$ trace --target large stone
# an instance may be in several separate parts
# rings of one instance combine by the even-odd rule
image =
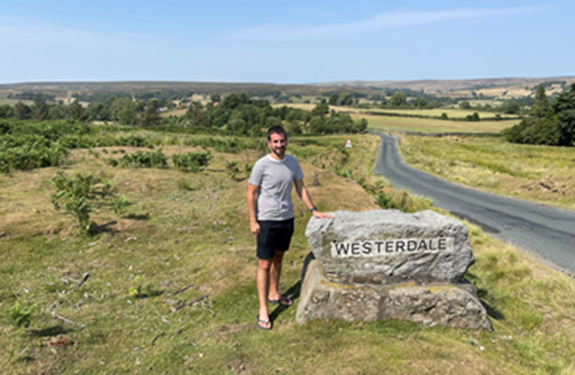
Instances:
[[[397,210],[374,210],[362,212],[336,211],[332,220],[311,218],[306,229],[306,237],[313,253],[324,269],[328,279],[335,282],[374,284],[392,284],[413,281],[419,284],[443,282],[457,283],[466,271],[475,261],[469,244],[467,228],[458,221],[431,211],[425,211],[407,215]]]
[[[467,283],[418,285],[412,281],[400,284],[384,285],[333,282],[328,278],[319,262],[311,257],[307,258],[302,281],[302,288],[295,321],[301,324],[314,319],[322,318],[327,319],[334,318],[349,321],[367,321],[380,320],[388,318],[406,320],[431,325],[439,324],[444,326],[474,329],[493,330],[485,309],[477,297],[473,285]]]

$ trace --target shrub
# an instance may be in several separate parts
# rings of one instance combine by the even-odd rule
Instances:
[[[39,303],[35,303],[35,304],[28,308],[23,308],[18,300],[12,306],[10,310],[10,320],[14,326],[18,328],[22,327],[26,328],[30,326],[31,322],[33,308]]]
[[[244,170],[245,178],[248,179],[249,179],[251,172],[253,168],[253,164],[249,163],[246,163],[244,166]]]
[[[131,135],[127,137],[121,137],[115,140],[114,143],[115,146],[122,146],[143,147],[152,148],[154,147],[152,143],[150,141],[143,138],[139,136],[133,135]]]
[[[226,174],[232,179],[236,179],[240,172],[239,167],[238,168],[239,163],[234,161],[230,161],[232,162],[226,162],[226,168],[225,166]]]
[[[89,232],[89,215],[94,205],[90,202],[95,202],[98,198],[105,198],[111,194],[111,181],[103,184],[100,178],[91,174],[83,175],[79,173],[74,178],[68,178],[61,170],[52,180],[56,188],[56,192],[51,197],[51,201],[54,207],[57,211],[63,208],[66,212],[72,216],[73,221],[79,233],[85,233]]]
[[[111,158],[106,158],[105,161],[108,164],[114,167],[120,165],[124,167],[147,168],[167,168],[167,159],[161,149],[156,151],[152,151],[152,150],[144,152],[140,151],[130,154],[126,154],[121,157],[117,159]]]
[[[112,202],[112,207],[115,213],[120,217],[125,213],[125,209],[132,204],[131,203],[131,202],[127,200],[124,196],[122,196],[115,198]]]
[[[205,153],[198,153],[190,152],[185,154],[176,154],[172,156],[172,160],[174,164],[174,168],[180,171],[189,172],[197,172],[201,170],[207,166],[209,162],[212,158],[212,156],[209,152]]]
[[[9,173],[16,168],[22,170],[60,165],[65,157],[69,154],[69,149],[56,142],[50,140],[37,135],[6,135],[0,138],[0,172],[5,173]]]

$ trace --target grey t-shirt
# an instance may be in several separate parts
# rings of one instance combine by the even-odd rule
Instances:
[[[277,160],[273,158],[268,154],[257,161],[253,168],[248,182],[250,185],[259,186],[259,192],[257,200],[257,219],[260,221],[280,221],[293,218],[293,204],[291,198],[292,182],[302,180],[304,177],[301,167],[297,159],[290,155],[285,155],[285,159]]]

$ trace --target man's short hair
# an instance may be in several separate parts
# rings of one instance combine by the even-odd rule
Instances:
[[[275,125],[268,129],[267,136],[267,140],[270,141],[271,141],[271,135],[274,134],[283,134],[286,139],[287,139],[287,134],[283,127],[279,125]]]

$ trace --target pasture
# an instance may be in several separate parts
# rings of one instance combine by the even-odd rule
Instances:
[[[334,111],[349,113],[353,120],[357,121],[364,118],[368,121],[368,126],[370,130],[387,132],[394,131],[410,131],[430,133],[457,132],[482,133],[482,132],[497,133],[503,129],[517,124],[520,120],[516,118],[511,120],[493,121],[482,121],[476,122],[404,117],[384,116],[365,114],[366,110],[359,109],[342,106],[330,106]],[[428,115],[433,117],[438,111],[441,116],[441,112],[453,113],[459,117],[464,113],[473,113],[473,111],[462,111],[458,109],[435,109],[433,110],[420,110],[420,112],[427,111],[434,111]],[[279,107],[286,105],[290,107],[311,110],[315,107],[315,104],[293,103],[275,104],[274,107]],[[398,113],[415,114],[414,110],[372,110],[375,111],[386,111]],[[490,112],[479,112],[480,116],[492,117],[495,115]]]
[[[0,105],[5,105],[7,104],[13,106],[19,102],[21,100],[15,99],[0,98]],[[33,103],[33,101],[29,100],[22,100],[22,104],[23,103],[27,105],[32,105]]]
[[[495,117],[495,113],[491,112],[480,111],[471,109],[470,110],[466,110],[455,108],[436,108],[434,109],[377,109],[369,110],[369,112],[390,113],[395,114],[410,115],[434,117],[440,117],[444,112],[450,118],[464,118],[469,115],[471,115],[475,112],[479,113],[480,119],[484,117],[489,118]],[[501,114],[501,118],[518,118],[514,115],[511,115]]]
[[[295,321],[296,307],[271,309],[275,329],[265,332],[257,329],[256,261],[253,238],[247,225],[246,182],[245,166],[265,153],[256,140],[162,133],[147,130],[134,133],[169,155],[191,151],[212,153],[213,158],[205,169],[196,173],[185,173],[171,168],[113,168],[105,159],[136,151],[137,147],[115,146],[73,150],[62,166],[0,174],[0,273],[3,281],[0,287],[0,344],[4,349],[0,355],[1,372],[30,374],[119,373],[164,373],[241,374],[297,373],[434,374],[447,371],[454,374],[565,374],[574,373],[575,333],[575,281],[523,253],[484,234],[480,229],[469,224],[471,245],[477,260],[465,277],[477,286],[482,300],[488,305],[495,332],[482,332],[428,326],[392,320],[373,322],[313,321],[300,327]],[[428,209],[429,201],[395,191],[370,173],[380,138],[367,134],[350,136],[355,147],[346,151],[342,146],[348,136],[291,138],[289,152],[300,159],[313,200],[322,211],[377,209],[371,190],[412,201],[412,210]],[[52,180],[60,169],[70,177],[78,173],[94,175],[111,182],[113,195],[131,202],[122,213],[116,213],[104,201],[94,207],[91,216],[93,231],[87,235],[75,234],[70,216],[54,209],[49,199],[56,190]],[[281,283],[282,291],[298,300],[301,265],[309,249],[303,233],[310,213],[294,195],[296,227],[290,251],[286,255]],[[23,317],[31,307],[30,327],[17,327],[14,316]],[[240,167],[237,173],[230,173],[230,162]]]
[[[498,194],[548,204],[562,208],[575,210],[575,148],[513,144],[506,142],[503,137],[476,137],[468,136],[462,137],[454,136],[438,138],[410,136],[403,136],[400,142],[400,150],[406,162],[415,167],[454,182],[481,189]]]
[[[368,121],[368,126],[370,130],[387,132],[394,131],[411,131],[429,133],[458,132],[479,133],[485,132],[492,133],[498,133],[503,129],[517,124],[520,120],[484,121],[475,122],[463,121],[449,121],[433,119],[426,119],[402,117],[397,117],[370,115],[366,115],[350,114],[354,120],[364,118]]]
[[[478,113],[480,117],[495,117],[495,113],[475,110],[465,110],[457,108],[414,109],[388,109],[374,108],[369,110],[365,109],[342,106],[334,106],[330,105],[330,108],[338,112],[343,112],[360,114],[364,114],[373,112],[378,113],[386,113],[404,115],[408,115],[434,117],[440,117],[443,113],[447,114],[449,118],[463,118],[476,112]],[[317,104],[301,103],[281,103],[279,104],[274,104],[273,107],[280,107],[284,105],[290,107],[303,109],[311,111]],[[517,115],[511,115],[501,114],[501,118],[517,118]]]

